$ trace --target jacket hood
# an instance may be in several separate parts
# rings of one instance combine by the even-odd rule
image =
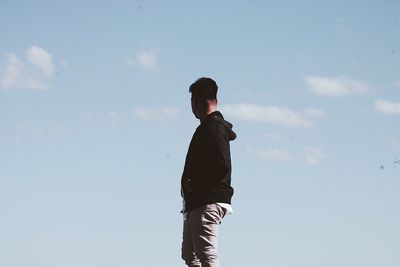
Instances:
[[[209,114],[206,120],[211,119],[217,120],[218,121],[224,125],[228,133],[229,139],[230,141],[235,140],[237,136],[235,132],[232,130],[233,126],[232,123],[229,122],[225,120],[223,116],[219,111],[215,111],[215,112]]]

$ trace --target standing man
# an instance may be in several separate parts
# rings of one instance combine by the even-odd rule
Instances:
[[[223,116],[217,109],[217,93],[218,87],[215,81],[210,78],[202,77],[190,86],[192,112],[201,123],[197,128],[192,138],[186,158],[185,165],[181,181],[181,191],[183,198],[183,211],[184,217],[183,230],[182,257],[187,265],[191,267],[218,267],[217,243],[219,227],[225,215],[232,213],[231,200],[233,189],[231,185],[231,162],[229,141],[236,139],[236,135],[232,130],[232,124],[224,120]]]

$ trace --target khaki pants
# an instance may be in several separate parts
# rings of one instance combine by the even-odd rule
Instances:
[[[183,225],[182,258],[189,267],[218,267],[219,265],[217,250],[218,237],[219,227],[225,214],[226,210],[217,204],[208,204],[189,211]]]

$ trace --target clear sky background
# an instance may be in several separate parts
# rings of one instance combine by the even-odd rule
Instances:
[[[0,267],[72,267],[183,266],[180,251],[182,220],[181,214],[180,179],[188,146],[198,122],[191,113],[188,86],[202,75],[212,77],[218,82],[220,110],[233,125],[238,137],[231,145],[233,166],[234,214],[225,218],[221,229],[220,254],[222,266],[327,267],[399,267],[400,260],[400,109],[400,1],[34,1],[0,0]]]

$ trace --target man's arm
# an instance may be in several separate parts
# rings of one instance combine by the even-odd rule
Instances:
[[[225,126],[220,124],[216,122],[210,122],[204,130],[204,145],[202,149],[202,157],[204,160],[201,165],[201,177],[205,180],[207,184],[217,184],[223,179],[224,179],[230,170],[230,154],[229,141],[227,135]]]

